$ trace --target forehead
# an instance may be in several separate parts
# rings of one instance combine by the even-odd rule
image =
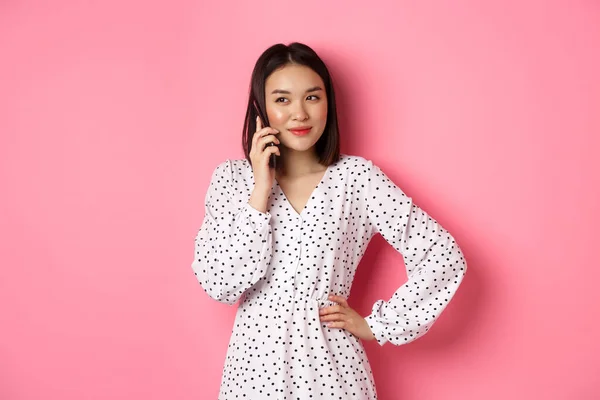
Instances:
[[[302,91],[317,86],[323,87],[324,85],[320,76],[310,68],[302,65],[289,64],[275,71],[269,76],[265,82],[265,89],[267,93],[275,89],[283,89],[291,91]]]

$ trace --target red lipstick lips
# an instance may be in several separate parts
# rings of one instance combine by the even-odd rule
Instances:
[[[294,135],[299,136],[303,136],[307,134],[311,131],[312,127],[308,126],[302,126],[300,127],[291,128],[288,130],[294,134]]]

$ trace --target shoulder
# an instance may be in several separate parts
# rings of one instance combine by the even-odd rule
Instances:
[[[239,159],[227,159],[219,165],[229,169],[233,175],[244,175],[251,171],[251,166],[249,162],[244,158]]]
[[[360,194],[362,188],[368,187],[373,171],[373,162],[367,158],[355,155],[345,154],[341,154],[339,160],[331,166],[331,178],[341,183]]]
[[[343,154],[338,162],[339,166],[339,177],[345,176],[348,179],[355,181],[356,184],[359,184],[363,187],[371,187],[374,185],[387,185],[385,186],[396,185],[386,174],[380,166],[372,160],[367,158],[355,155],[349,155]]]
[[[339,159],[336,163],[336,165],[339,169],[351,172],[362,172],[367,173],[373,168],[374,164],[372,160],[356,155],[345,154],[341,154]]]
[[[250,165],[246,159],[225,159],[215,165],[214,170],[217,171],[233,171],[231,172],[238,171],[244,171],[245,169],[250,167]]]

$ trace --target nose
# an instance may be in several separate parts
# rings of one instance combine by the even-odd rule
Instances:
[[[294,120],[303,121],[307,119],[308,119],[308,115],[302,103],[298,103],[293,111],[292,115]]]

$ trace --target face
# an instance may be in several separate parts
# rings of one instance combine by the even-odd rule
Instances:
[[[270,126],[280,132],[277,136],[284,148],[295,151],[312,151],[314,146],[323,133],[327,120],[327,98],[324,84],[320,76],[309,67],[293,64],[289,64],[280,69],[273,72],[266,80],[265,87],[266,111]]]

